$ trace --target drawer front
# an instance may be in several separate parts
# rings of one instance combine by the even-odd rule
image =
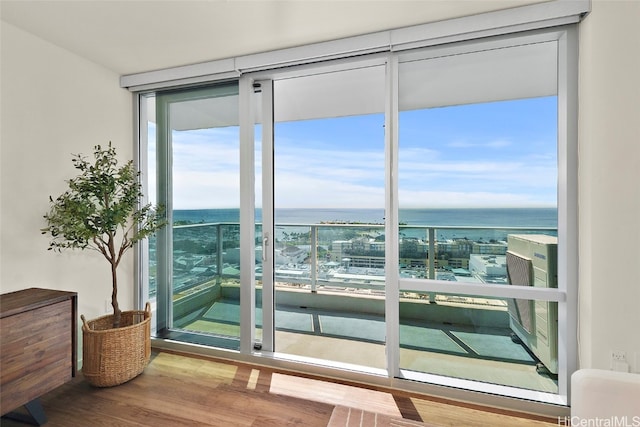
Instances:
[[[0,319],[0,353],[1,413],[4,414],[22,405],[63,384],[72,378],[73,368],[72,351],[73,341],[72,330],[73,318],[72,300],[67,300]]]

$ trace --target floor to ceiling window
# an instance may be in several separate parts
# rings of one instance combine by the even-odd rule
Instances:
[[[572,120],[573,99],[567,84],[573,73],[565,29],[497,37],[449,45],[374,54],[295,67],[248,72],[229,82],[205,82],[189,87],[141,91],[143,157],[148,157],[148,187],[153,199],[166,206],[171,225],[150,241],[145,257],[148,274],[145,297],[156,301],[156,336],[237,351],[247,356],[277,358],[367,373],[394,381],[424,382],[554,403],[565,400],[575,349],[561,343],[572,342],[575,313],[567,296],[575,286],[575,149]]]
[[[399,58],[398,195],[400,227],[398,237],[401,275],[414,280],[400,285],[399,366],[411,379],[418,372],[547,392],[557,393],[558,355],[557,304],[546,300],[514,299],[499,296],[501,287],[493,288],[499,295],[483,295],[482,285],[498,285],[505,289],[510,285],[557,288],[558,150],[557,41],[519,43],[513,39],[513,45],[484,45],[464,51],[446,52],[434,57],[429,50],[401,54]],[[514,268],[508,261],[510,256],[522,258],[525,281],[515,277]],[[430,287],[433,282],[457,284],[457,290],[433,292]],[[466,283],[475,285],[465,291]]]
[[[178,91],[160,91],[146,99],[152,106],[148,111],[149,156],[155,156],[152,179],[155,183],[155,201],[165,206],[170,227],[163,229],[151,243],[149,297],[156,297],[159,333],[178,335],[192,342],[237,348],[240,334],[239,287],[239,221],[240,191],[238,100],[238,84],[232,83]]]
[[[385,369],[384,283],[381,279],[384,275],[383,240],[379,239],[384,218],[384,94],[385,68],[383,64],[373,66],[318,73],[274,80],[274,143],[273,192],[275,211],[275,315],[276,331],[274,351],[281,353]],[[370,255],[375,252],[379,255],[374,260]]]

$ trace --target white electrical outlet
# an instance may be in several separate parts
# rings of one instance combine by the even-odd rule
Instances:
[[[104,309],[104,313],[109,313],[111,310],[111,304],[110,300],[106,299],[105,298]]]
[[[626,355],[624,351],[611,351],[611,369],[615,371],[625,372],[629,372],[629,365],[626,359]]]
[[[612,351],[611,354],[611,360],[614,362],[625,362],[626,360],[626,356],[624,351]]]

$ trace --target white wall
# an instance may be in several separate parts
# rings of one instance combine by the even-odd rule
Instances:
[[[44,226],[43,216],[49,209],[48,196],[56,197],[66,189],[65,180],[75,175],[70,155],[80,153],[91,155],[95,144],[107,144],[111,139],[123,158],[130,158],[133,152],[131,95],[119,87],[120,76],[1,21],[1,90],[0,247],[0,285],[2,293],[30,287],[41,287],[78,292],[78,310],[88,318],[104,314],[104,300],[110,298],[111,284],[109,264],[99,253],[91,251],[57,254],[47,250],[49,239],[38,231]],[[133,257],[129,257],[120,268],[120,303],[123,309],[131,309],[133,298]]]
[[[579,323],[581,367],[610,369],[610,350],[625,350],[633,370],[640,372],[633,355],[640,354],[640,25],[640,2],[596,0],[592,2],[592,11],[584,20],[580,27],[579,138],[580,286]]]

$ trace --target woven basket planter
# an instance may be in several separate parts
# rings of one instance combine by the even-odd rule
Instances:
[[[83,347],[83,375],[91,385],[98,387],[106,387],[118,385],[128,381],[141,374],[149,361],[151,352],[150,335],[150,325],[151,313],[150,304],[146,303],[145,310],[125,311],[121,312],[121,327],[113,329],[113,315],[103,316],[87,322],[82,315]]]

